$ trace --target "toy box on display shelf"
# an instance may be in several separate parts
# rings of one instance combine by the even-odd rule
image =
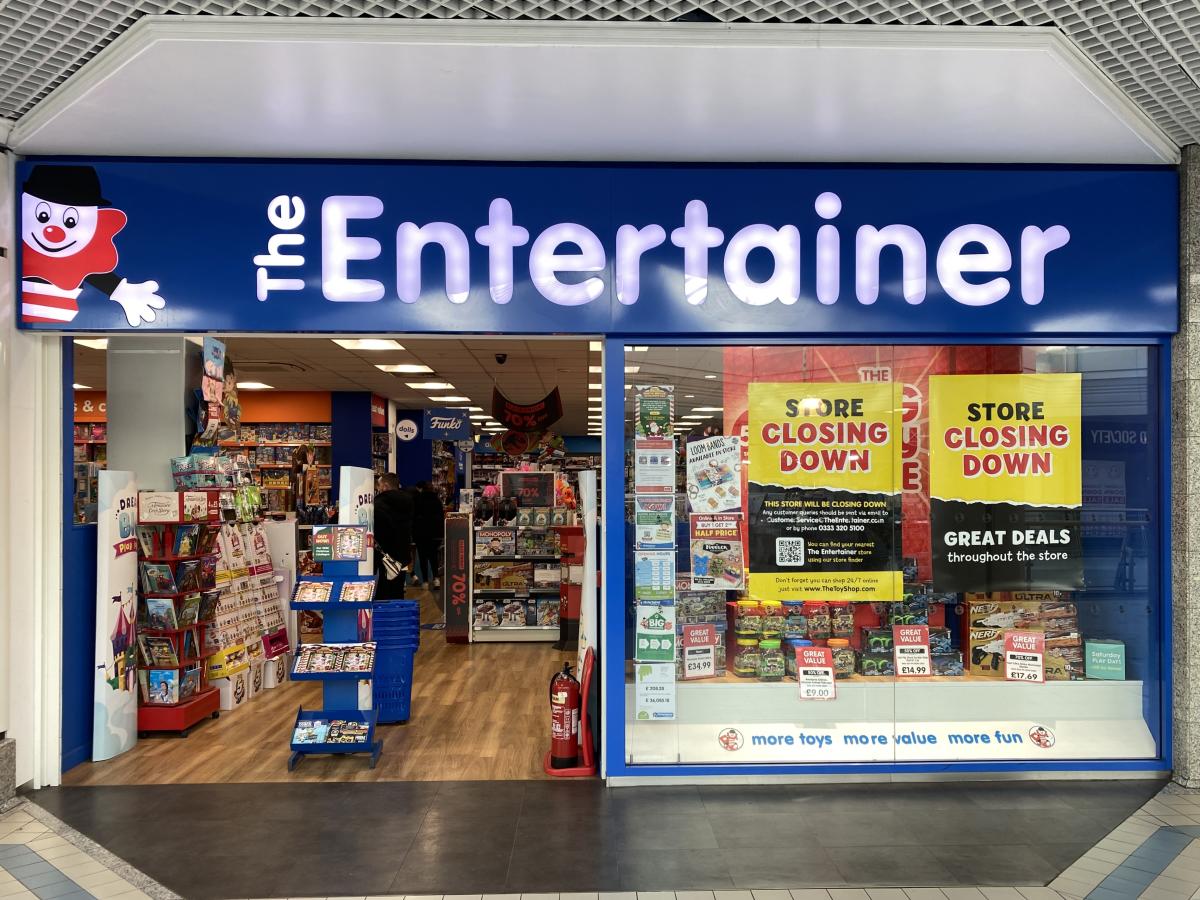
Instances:
[[[474,504],[472,533],[471,641],[555,641],[559,639],[564,567],[562,559],[564,532],[575,532],[574,494],[554,471],[501,470],[496,484],[485,486]]]
[[[366,709],[360,708],[359,683],[373,680],[376,667],[376,642],[360,640],[360,612],[375,606],[375,578],[358,574],[360,561],[367,559],[368,528],[356,525],[316,526],[313,536],[313,557],[324,566],[321,576],[300,576],[291,601],[293,609],[322,611],[322,642],[303,645],[298,649],[292,675],[293,680],[320,680],[323,684],[323,709],[299,709],[293,728],[289,772],[308,754],[370,754],[370,767],[374,769],[382,749],[382,741],[374,739],[379,710],[372,704]]]

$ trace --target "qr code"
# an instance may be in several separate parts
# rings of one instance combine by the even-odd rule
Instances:
[[[783,566],[805,566],[805,540],[801,538],[792,538],[778,537],[775,542],[776,564]]]

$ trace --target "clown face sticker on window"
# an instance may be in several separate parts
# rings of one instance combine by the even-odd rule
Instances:
[[[156,281],[132,282],[117,274],[118,254],[113,238],[126,226],[127,216],[102,196],[98,175],[91,166],[57,165],[35,165],[23,185],[21,199],[22,275],[22,322],[70,323],[79,312],[78,302],[84,283],[102,292],[122,307],[130,327],[154,321],[157,311],[165,306],[165,300],[157,294],[159,287]]]

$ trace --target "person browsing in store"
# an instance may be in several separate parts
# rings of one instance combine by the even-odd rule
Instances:
[[[444,528],[445,511],[441,498],[429,481],[422,481],[417,484],[417,492],[414,497],[414,526],[413,531],[417,554],[417,563],[413,581],[419,584],[423,573],[425,584],[431,588],[439,588],[441,584],[438,574],[440,566],[440,552]]]
[[[376,599],[383,600],[404,599],[405,580],[411,561],[412,532],[414,507],[412,494],[401,489],[398,476],[393,473],[384,473],[377,479],[374,503],[374,535],[379,586]],[[396,578],[389,578],[383,559],[385,553],[402,568]]]

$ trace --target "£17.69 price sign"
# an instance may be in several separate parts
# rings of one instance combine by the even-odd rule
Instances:
[[[799,699],[804,700],[835,700],[835,681],[832,650],[826,647],[796,647],[797,674],[799,686]]]
[[[929,641],[929,629],[927,625],[894,625],[893,630],[894,664],[897,676],[908,677],[922,677],[931,675],[931,663]]]
[[[1036,683],[1043,683],[1045,679],[1044,661],[1045,655],[1045,636],[1043,632],[1010,630],[1005,632],[1004,645],[1005,678],[1009,680]]]

